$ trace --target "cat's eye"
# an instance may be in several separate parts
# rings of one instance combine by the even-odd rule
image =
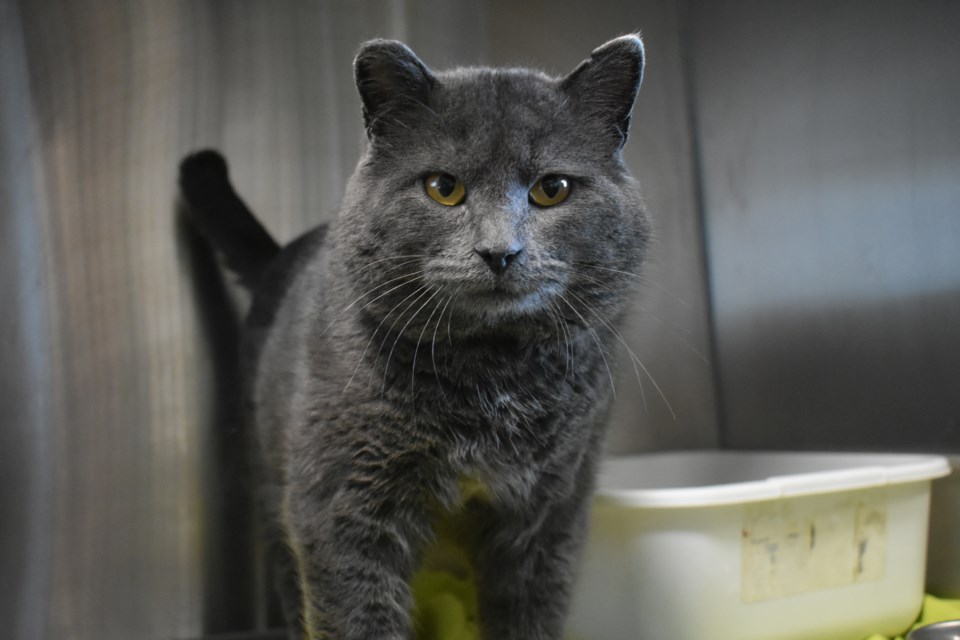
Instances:
[[[464,201],[466,193],[465,187],[460,180],[446,173],[439,172],[428,175],[425,179],[424,184],[425,190],[429,197],[441,204],[448,206],[453,206],[458,205]]]
[[[570,180],[564,176],[554,175],[547,175],[537,181],[529,191],[529,199],[535,204],[541,207],[548,207],[553,206],[562,202],[567,198],[570,192]]]

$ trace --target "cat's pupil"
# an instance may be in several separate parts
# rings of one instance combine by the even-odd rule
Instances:
[[[456,179],[447,174],[441,174],[436,182],[436,187],[441,196],[448,197],[453,193],[456,187]]]
[[[562,180],[556,177],[552,176],[543,179],[541,183],[542,189],[546,196],[551,199],[555,198],[559,192],[562,186]]]

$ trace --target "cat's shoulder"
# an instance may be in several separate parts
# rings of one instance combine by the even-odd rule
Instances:
[[[319,256],[326,248],[329,243],[329,225],[323,224],[306,232],[283,247],[281,251],[268,267],[254,290],[252,303],[247,325],[254,328],[264,328],[272,323],[278,309],[298,278],[308,269],[309,265],[316,263]]]

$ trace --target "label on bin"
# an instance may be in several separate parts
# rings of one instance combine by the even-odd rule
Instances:
[[[774,501],[748,505],[741,537],[742,572],[741,579],[741,598],[744,603],[764,601],[834,587],[882,579],[885,571],[886,547],[886,511],[884,507],[861,502],[832,504],[825,506],[822,501]]]

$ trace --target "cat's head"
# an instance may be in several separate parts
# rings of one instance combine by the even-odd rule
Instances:
[[[359,295],[368,291],[368,308],[376,314],[412,315],[419,308],[422,315],[448,313],[461,325],[494,327],[527,323],[546,324],[559,315],[574,323],[597,324],[621,309],[632,272],[638,268],[647,245],[648,227],[638,187],[624,167],[621,156],[643,70],[643,47],[639,38],[630,34],[605,43],[568,75],[559,78],[524,69],[465,68],[433,73],[408,47],[396,41],[374,40],[364,45],[355,60],[355,70],[369,143],[349,186],[339,225],[339,250]]]

